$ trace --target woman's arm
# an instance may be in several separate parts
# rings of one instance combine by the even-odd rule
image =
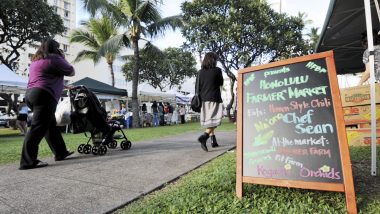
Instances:
[[[366,63],[365,67],[365,71],[364,71],[360,80],[358,84],[358,86],[363,85],[363,83],[367,81],[369,79],[370,75],[369,63]]]
[[[64,57],[57,55],[52,59],[52,63],[56,71],[58,71],[59,74],[66,76],[73,76],[75,75],[75,71],[73,66],[68,63]]]

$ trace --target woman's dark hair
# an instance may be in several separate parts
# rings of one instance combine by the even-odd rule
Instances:
[[[206,69],[215,68],[217,63],[218,57],[218,55],[216,53],[212,52],[207,52],[202,62],[201,67],[202,69]]]
[[[59,48],[59,43],[53,39],[50,38],[42,41],[40,46],[35,54],[33,55],[32,60],[32,61],[36,61],[47,57],[50,54],[55,54],[62,55],[62,51]]]

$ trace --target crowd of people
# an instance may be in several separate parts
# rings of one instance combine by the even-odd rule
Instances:
[[[150,103],[150,111],[148,111],[147,103],[143,103],[140,107],[140,122],[142,127],[155,127],[167,125],[178,124],[180,123],[183,124],[186,122],[185,117],[187,111],[184,105],[178,105],[174,106],[168,102],[160,102],[154,101]],[[132,120],[133,116],[132,112],[127,111],[125,104],[121,104],[121,110],[114,110],[113,117],[118,119],[126,128],[132,127]]]

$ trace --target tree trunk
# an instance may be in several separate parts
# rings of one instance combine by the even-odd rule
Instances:
[[[230,122],[235,122],[236,120],[236,118],[232,118],[231,113],[232,112],[230,112],[233,106],[235,98],[234,89],[235,81],[232,79],[230,79],[230,87],[231,99],[228,104],[226,108],[227,113],[227,117],[228,117]]]
[[[5,112],[9,115],[11,114],[11,110],[15,110],[14,111],[17,115],[18,111],[17,104],[17,101],[19,94],[14,94],[14,101],[12,98],[12,94],[0,93],[0,97],[6,101],[8,106],[7,107],[7,112]]]
[[[138,98],[138,94],[139,74],[139,60],[140,62],[139,55],[139,51],[138,40],[135,40],[131,42],[134,50],[134,53],[135,63],[133,67],[132,80],[132,102],[133,122],[133,127],[136,128],[140,127],[139,105]]]
[[[236,120],[236,118],[232,119],[230,111],[231,111],[235,98],[234,90],[234,86],[236,81],[236,77],[227,67],[224,63],[221,63],[223,67],[225,72],[230,79],[230,86],[231,100],[230,100],[228,105],[226,106],[227,116],[229,118],[230,122],[235,122]]]
[[[111,76],[112,84],[113,87],[115,87],[115,82],[114,73],[113,66],[113,62],[109,62],[108,64]]]

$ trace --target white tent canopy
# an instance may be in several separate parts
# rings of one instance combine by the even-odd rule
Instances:
[[[26,91],[28,79],[24,77],[18,75],[7,67],[6,65],[2,64],[0,64],[0,93],[21,93]]]
[[[158,89],[153,88],[153,87],[146,83],[142,83],[138,85],[138,93],[137,95],[140,102],[150,102],[154,101],[161,102],[167,102],[174,103],[176,98],[176,92],[175,90],[171,90],[166,92],[162,92]],[[128,82],[127,86],[127,90],[132,92],[132,83]]]
[[[145,102],[158,101],[171,102],[174,100],[175,100],[176,95],[171,93],[160,92],[156,92],[150,91],[151,92],[145,91],[139,91],[139,98],[140,102]]]

